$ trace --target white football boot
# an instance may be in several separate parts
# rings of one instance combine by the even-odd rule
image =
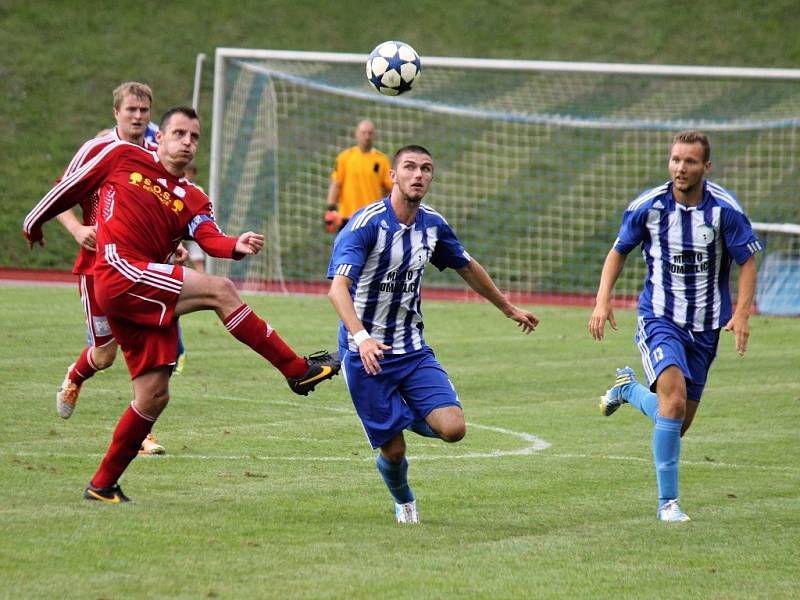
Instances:
[[[416,500],[402,504],[395,503],[395,514],[397,523],[404,524],[419,524],[419,518],[416,505]]]
[[[677,499],[673,499],[666,502],[657,512],[658,519],[663,522],[687,522],[691,520],[689,516],[684,513],[679,507]]]

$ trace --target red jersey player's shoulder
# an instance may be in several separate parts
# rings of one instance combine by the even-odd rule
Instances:
[[[78,169],[93,158],[107,146],[120,140],[113,129],[101,135],[85,141],[73,157],[64,172],[62,177],[70,174]]]
[[[72,173],[66,173],[62,180],[78,176],[78,173],[95,172],[93,171],[103,172],[113,167],[112,164],[118,164],[120,160],[126,160],[132,157],[136,159],[136,162],[148,164],[153,164],[158,163],[155,152],[148,151],[139,145],[120,140],[116,140],[96,149],[93,156]]]
[[[136,144],[121,140],[117,140],[112,143],[106,145],[94,156],[95,161],[110,155],[114,157],[131,156],[144,158],[148,157],[151,162],[157,162],[154,151],[150,151]]]
[[[201,188],[184,177],[180,177],[178,181],[179,186],[183,189],[186,195],[185,197],[190,200],[193,204],[200,204],[204,205],[210,203],[210,200],[206,193]]]
[[[201,193],[205,195],[203,188],[196,184],[191,181],[184,176],[179,178],[179,183],[186,188],[196,190]]]

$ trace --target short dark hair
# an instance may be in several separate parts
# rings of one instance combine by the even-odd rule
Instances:
[[[432,159],[432,155],[426,148],[420,145],[408,145],[399,149],[394,155],[392,159],[392,169],[396,170],[397,165],[402,155],[412,152],[426,154]]]
[[[162,116],[159,123],[159,129],[163,131],[174,114],[182,114],[191,119],[200,121],[198,115],[194,108],[186,106],[178,106],[168,109]]]
[[[706,135],[699,131],[695,130],[685,130],[676,134],[670,147],[670,153],[676,143],[692,144],[699,143],[703,146],[703,162],[707,163],[710,159],[711,150],[709,141]]]

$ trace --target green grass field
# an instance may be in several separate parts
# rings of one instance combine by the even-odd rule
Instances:
[[[596,398],[609,386],[614,367],[629,363],[642,372],[632,340],[634,313],[620,312],[621,330],[599,345],[586,334],[587,309],[532,308],[543,320],[537,333],[525,338],[490,305],[428,302],[426,306],[427,338],[458,388],[470,429],[463,443],[448,445],[409,435],[410,475],[423,519],[419,527],[395,525],[391,504],[340,377],[305,399],[292,395],[278,373],[230,336],[211,314],[191,314],[182,320],[189,354],[185,372],[172,380],[172,402],[154,429],[167,448],[166,456],[136,458],[121,481],[133,504],[109,507],[84,501],[80,495],[106,448],[114,424],[131,397],[123,361],[85,385],[74,417],[64,422],[54,412],[54,394],[65,368],[83,344],[80,307],[73,288],[0,287],[3,344],[0,350],[3,397],[0,410],[0,598],[527,598],[558,597],[791,598],[800,590],[800,464],[796,430],[800,419],[800,320],[753,317],[750,350],[744,359],[735,356],[732,338],[725,333],[701,410],[682,448],[681,506],[694,518],[691,523],[668,527],[656,522],[649,422],[628,406],[607,420],[597,415]],[[247,300],[301,352],[334,347],[335,317],[324,297],[258,296]]]

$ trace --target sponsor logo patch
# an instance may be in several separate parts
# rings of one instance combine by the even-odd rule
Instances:
[[[153,263],[148,263],[148,270],[155,271],[167,274],[172,274],[174,266],[169,264]]]
[[[108,321],[106,317],[102,316],[93,316],[92,319],[93,325],[93,329],[96,335],[101,337],[106,336],[112,335]]]

